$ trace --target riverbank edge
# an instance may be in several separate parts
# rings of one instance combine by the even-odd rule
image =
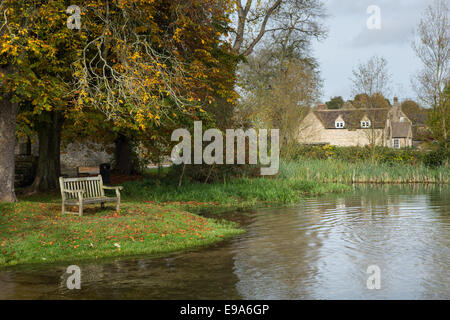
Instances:
[[[13,214],[20,210],[20,217],[12,217],[18,220],[28,220],[27,225],[22,229],[18,229],[4,237],[0,238],[0,270],[6,270],[15,267],[52,264],[60,265],[66,262],[70,264],[84,263],[97,260],[145,256],[158,257],[194,250],[216,244],[245,232],[238,224],[227,220],[203,217],[199,215],[176,208],[149,204],[138,204],[134,202],[123,202],[121,214],[117,214],[112,207],[101,210],[92,206],[87,207],[87,215],[82,217],[74,216],[60,216],[58,211],[60,204],[55,200],[51,202],[32,202],[24,201],[14,204],[0,204],[0,212],[5,212],[6,207],[16,206]],[[153,218],[148,215],[170,215],[169,222],[154,223]],[[136,227],[144,229],[157,229],[151,235],[138,237]],[[100,239],[93,240],[91,229],[93,225],[100,225]],[[53,224],[57,228],[44,228],[37,220],[48,219],[45,224],[49,225]],[[19,208],[24,205],[31,207],[35,213],[25,212]],[[130,214],[130,210],[135,212],[137,207],[147,213],[139,217],[142,213]],[[60,234],[65,234],[69,239],[57,239]],[[53,252],[49,255],[49,247],[55,248]],[[107,227],[111,229],[110,234],[103,229]],[[46,212],[42,215],[38,208]],[[4,223],[0,230],[6,228]],[[8,227],[15,228],[10,223]],[[3,221],[6,214],[2,214]],[[77,232],[70,235],[73,230]]]
[[[24,233],[24,229],[17,229],[13,232],[9,231],[8,238],[0,238],[0,251],[4,256],[22,254],[30,257],[26,258],[0,258],[0,269],[23,265],[61,263],[65,261],[83,261],[131,256],[158,256],[193,250],[198,248],[210,246],[245,232],[238,224],[227,220],[221,219],[220,214],[232,211],[243,211],[258,208],[292,205],[299,202],[304,196],[308,196],[349,191],[352,187],[340,184],[304,183],[293,182],[286,186],[296,197],[296,201],[292,201],[292,194],[286,195],[281,188],[277,189],[276,200],[266,201],[259,199],[253,194],[248,198],[232,196],[219,202],[199,202],[195,201],[183,202],[172,201],[168,203],[149,200],[145,197],[137,199],[124,199],[121,214],[117,216],[114,211],[102,210],[93,206],[88,207],[86,215],[82,217],[74,216],[60,216],[60,200],[58,194],[35,195],[21,199],[18,203],[9,205],[15,207],[15,213],[8,216],[15,221],[28,221],[23,228],[34,228],[29,223],[35,219],[48,221],[56,225],[61,221],[65,221],[65,228],[71,230],[77,226],[84,231],[88,227],[82,223],[92,223],[92,219],[111,219],[120,218],[126,221],[120,221],[121,226],[134,219],[134,215],[127,216],[132,208],[143,208],[153,215],[156,211],[163,212],[190,215],[200,223],[208,220],[213,228],[205,232],[200,239],[189,241],[181,241],[176,245],[160,245],[158,250],[148,246],[144,246],[139,250],[127,250],[127,242],[118,244],[121,247],[114,247],[114,238],[109,239],[109,247],[104,250],[96,251],[95,257],[88,249],[87,239],[82,243],[75,242],[70,244],[75,249],[81,248],[85,250],[75,251],[72,256],[65,253],[59,257],[54,253],[51,258],[42,259],[42,247],[36,244],[49,244],[51,240],[47,241],[41,238],[51,238],[51,234],[45,234],[46,230],[40,228],[27,235],[17,246],[7,246],[16,236]],[[250,183],[263,183],[263,187],[267,187],[269,180],[256,181]],[[4,212],[7,205],[0,203],[0,210]],[[2,223],[1,231],[7,229],[8,223]],[[28,206],[28,211],[35,211],[34,215],[20,206]],[[217,184],[212,187],[224,188],[228,187]],[[0,215],[2,220],[7,219],[8,215]],[[202,189],[208,188],[208,185],[200,185]],[[59,245],[69,245],[66,240]],[[45,236],[40,237],[38,233],[44,233]],[[51,221],[54,217],[58,221]],[[18,228],[13,225],[9,225],[13,228]],[[21,250],[18,254],[16,248]],[[207,212],[208,218],[204,217]],[[114,225],[110,226],[114,230]],[[104,233],[108,231],[100,231]]]

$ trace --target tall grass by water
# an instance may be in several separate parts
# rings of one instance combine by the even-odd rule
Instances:
[[[340,192],[347,191],[351,188],[347,185],[337,184],[326,184],[313,181],[307,181],[288,179],[277,178],[247,178],[235,179],[225,183],[214,183],[210,184],[198,183],[186,184],[178,188],[174,185],[170,184],[157,185],[151,179],[147,179],[131,182],[124,185],[124,195],[125,199],[143,199],[157,203],[173,203],[180,202],[192,206],[203,207],[216,206],[233,208],[252,207],[258,204],[267,203],[289,204],[298,203],[303,195],[315,195],[330,192]]]
[[[362,162],[350,163],[345,161],[334,159],[303,159],[301,158],[295,161],[281,163],[280,168],[279,178],[308,181],[339,183],[425,183],[448,184],[450,180],[450,169],[444,166],[435,168],[431,168],[421,165],[394,164]]]

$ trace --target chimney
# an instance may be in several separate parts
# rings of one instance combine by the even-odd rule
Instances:
[[[326,104],[319,104],[316,106],[316,110],[323,111],[323,110],[327,110],[327,108]]]
[[[397,107],[399,106],[398,101],[398,97],[394,97],[394,105],[392,106]]]

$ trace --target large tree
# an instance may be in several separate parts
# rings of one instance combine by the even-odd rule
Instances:
[[[13,94],[7,90],[3,90],[2,94],[0,98],[0,201],[15,201],[16,199],[14,189],[14,178],[15,170],[14,155],[16,119],[19,107],[18,102],[13,100]],[[12,73],[14,68],[10,65],[0,68],[1,86],[5,89],[8,84],[5,78],[8,78]]]
[[[233,48],[239,47],[241,54],[248,55],[246,62],[240,66],[239,73],[241,77],[242,98],[237,113],[239,120],[243,123],[251,122],[255,125],[280,129],[281,152],[285,156],[289,156],[290,147],[296,143],[300,132],[299,125],[311,106],[315,103],[318,97],[321,83],[316,61],[310,54],[310,44],[313,39],[320,39],[326,36],[326,30],[322,25],[322,20],[325,16],[323,5],[320,1],[283,1],[279,3],[277,9],[271,10],[278,2],[271,2],[255,5],[255,12],[249,4],[253,1],[247,1],[247,10],[241,11],[241,15],[249,19],[248,23],[252,24],[254,19],[262,19],[259,25],[259,31],[256,35],[249,32],[241,45],[241,35],[238,31]],[[269,28],[263,23],[270,19]],[[257,42],[261,43],[260,47],[255,49]],[[261,40],[262,35],[266,35],[266,39]],[[257,11],[259,5],[263,6]],[[242,26],[242,22],[237,25]]]
[[[166,121],[177,122],[177,111],[193,116],[206,105],[214,105],[215,99],[220,98],[231,103],[235,100],[233,68],[223,68],[232,57],[229,46],[221,40],[221,35],[227,32],[226,3],[211,0],[193,1],[157,1],[145,2],[136,0],[70,1],[21,1],[3,0],[0,5],[0,68],[1,94],[0,137],[3,143],[0,155],[0,200],[14,201],[14,135],[16,115],[21,105],[31,106],[31,110],[27,109],[39,132],[40,144],[40,157],[38,174],[32,189],[43,190],[55,187],[59,173],[59,147],[62,122],[68,110],[79,110],[83,108],[95,108],[103,112],[115,127],[126,133],[131,133],[153,130],[149,135],[158,135],[157,127]],[[81,7],[81,30],[72,30],[67,27],[67,7],[73,4]]]
[[[324,34],[324,28],[321,23],[324,16],[324,7],[322,1],[318,0],[270,0],[266,1],[252,0],[234,0],[236,13],[234,34],[232,48],[235,53],[245,56],[249,56],[255,48],[267,35],[271,35],[278,39],[294,41],[300,41],[306,37],[316,37],[321,38]]]
[[[58,138],[60,125],[48,124],[48,119],[57,119],[60,123],[72,98],[66,82],[70,77],[70,64],[74,61],[76,50],[80,43],[79,37],[66,27],[66,10],[68,4],[64,1],[21,1],[3,0],[0,5],[0,45],[1,93],[0,136],[3,137],[1,147],[4,152],[0,152],[0,170],[4,171],[0,178],[0,201],[15,201],[14,186],[14,133],[17,113],[23,108],[29,112],[31,118],[35,119],[41,124],[36,127],[42,140],[40,150],[40,159],[38,169],[38,181],[34,181],[36,188],[51,186],[55,186],[57,177],[59,173],[59,151]]]
[[[422,104],[427,107],[432,108],[433,112],[431,119],[435,133],[435,137],[439,140],[447,141],[448,137],[448,128],[449,106],[448,96],[445,93],[446,86],[449,86],[450,76],[450,37],[449,33],[450,27],[448,2],[444,0],[437,0],[427,8],[420,22],[416,32],[417,38],[413,44],[413,48],[419,58],[423,64],[423,68],[413,80],[413,85]]]
[[[176,113],[180,112],[193,116],[200,110],[206,109],[212,113],[216,110],[217,101],[221,99],[232,104],[236,98],[234,90],[234,70],[230,65],[231,56],[229,45],[223,42],[222,35],[228,33],[227,3],[213,0],[191,1],[153,1],[147,4],[132,0],[119,2],[114,1],[92,4],[83,19],[84,28],[89,31],[87,45],[83,48],[81,57],[75,64],[77,85],[80,95],[80,105],[94,107],[103,112],[117,127],[122,129],[117,138],[116,166],[125,173],[132,172],[130,150],[134,138],[145,136],[155,137],[160,134],[165,134],[165,130],[156,130],[169,123],[176,123],[179,118]]]

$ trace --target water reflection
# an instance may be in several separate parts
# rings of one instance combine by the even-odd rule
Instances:
[[[65,266],[57,266],[32,268],[26,267],[0,272],[0,298],[19,298],[162,299],[400,299],[450,299],[449,263],[450,243],[450,201],[448,197],[448,186],[356,186],[355,192],[345,195],[336,195],[307,199],[295,208],[268,209],[255,211],[245,220],[246,234],[215,247],[172,256],[168,258],[141,258],[92,263],[79,263],[82,269],[82,291],[65,289]],[[368,276],[366,272],[368,265],[378,265],[381,270],[381,290],[368,290],[366,286]]]

